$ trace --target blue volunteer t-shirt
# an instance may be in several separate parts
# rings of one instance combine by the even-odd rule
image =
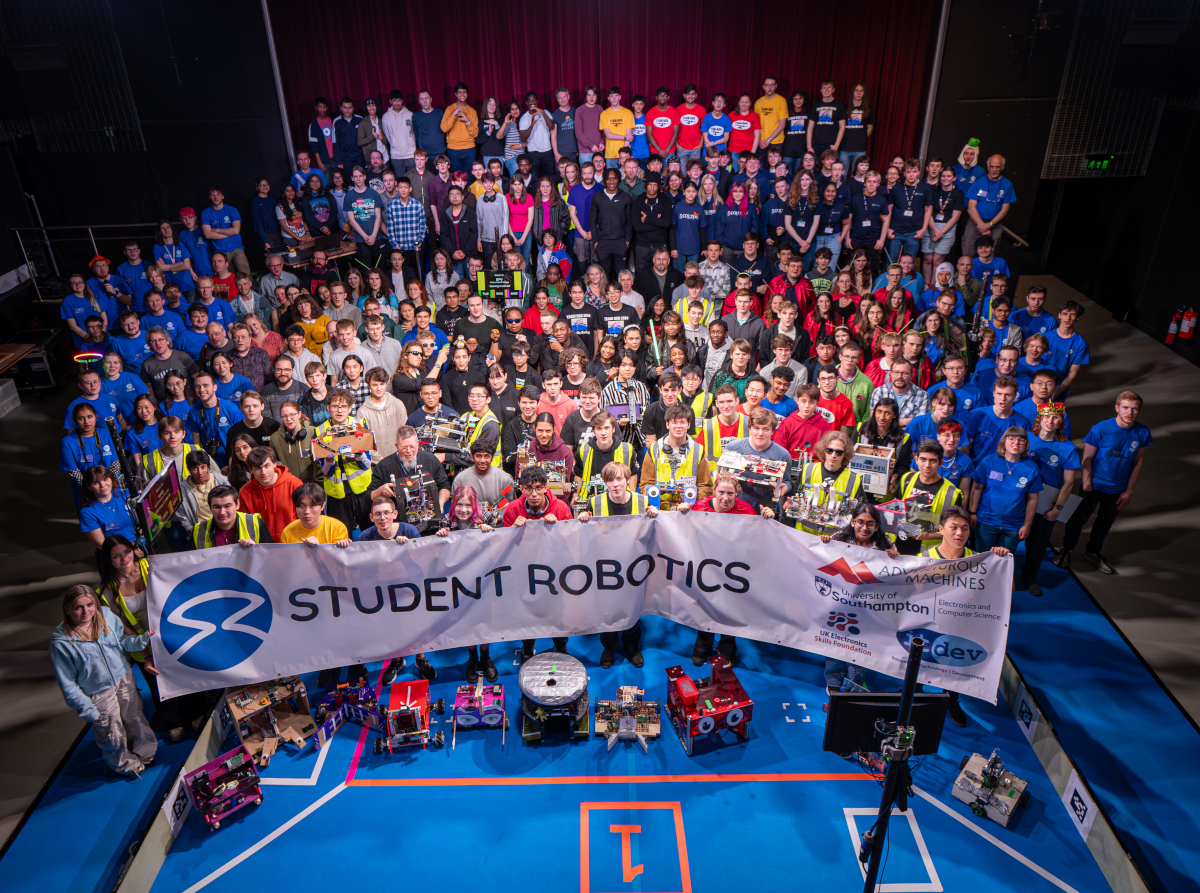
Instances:
[[[956,450],[954,456],[945,456],[942,461],[940,471],[941,476],[951,481],[954,486],[962,488],[960,483],[963,478],[972,478],[974,467],[972,460],[960,450]],[[919,471],[914,457],[911,468]]]
[[[229,429],[235,424],[244,420],[244,416],[236,405],[224,400],[218,400],[218,406],[211,408],[206,408],[199,404],[192,405],[186,416],[185,427],[187,431],[198,436],[201,448],[207,449],[206,443],[215,439],[218,443],[217,453],[212,456],[222,465],[226,464],[226,445]]]
[[[229,326],[238,321],[237,317],[230,303],[218,297],[214,297],[211,303],[205,304],[208,315],[207,322],[218,322],[227,330]]]
[[[60,317],[64,320],[73,319],[80,328],[86,332],[85,320],[90,316],[99,316],[92,304],[86,297],[78,296],[72,294],[63,298],[60,310]],[[117,302],[103,293],[97,294],[93,292],[100,310],[107,315],[110,328],[116,321],[117,313]],[[83,343],[83,339],[72,332],[76,349]]]
[[[711,142],[716,142],[727,136],[731,131],[731,120],[729,116],[723,113],[718,119],[710,112],[703,117],[701,126],[703,131]]]
[[[1021,328],[1026,339],[1035,334],[1047,335],[1052,330],[1057,328],[1057,319],[1047,311],[1043,310],[1036,317],[1030,314],[1028,308],[1022,308],[1013,312],[1010,316],[1010,321]]]
[[[1014,405],[1014,412],[1018,413],[1028,418],[1032,421],[1031,430],[1037,427],[1037,403],[1034,397],[1031,396]],[[1063,426],[1062,430],[1068,441],[1072,439],[1072,427],[1069,413],[1064,412]]]
[[[924,413],[913,418],[905,428],[905,433],[909,435],[915,453],[920,443],[924,440],[937,440],[937,423],[933,419],[932,413]],[[944,420],[956,420],[958,415],[957,411]],[[932,403],[932,392],[930,392],[930,400]]]
[[[209,207],[201,211],[199,222],[201,226],[206,225],[220,229],[229,229],[235,221],[241,221],[240,215],[236,209],[224,203],[220,209]],[[240,233],[223,238],[212,239],[212,243],[215,250],[229,252],[243,248]]]
[[[101,392],[94,400],[81,396],[76,398],[68,405],[64,420],[64,429],[73,431],[76,427],[73,417],[74,408],[78,405],[84,403],[92,406],[96,413],[98,429],[105,428],[105,418],[112,417],[120,421],[121,413],[119,403],[102,386]]]
[[[1118,494],[1124,491],[1129,481],[1139,450],[1154,443],[1148,427],[1136,422],[1129,428],[1122,428],[1114,418],[1096,424],[1084,437],[1084,443],[1097,448],[1092,463],[1092,482],[1094,490],[1109,494]]]
[[[82,473],[95,466],[108,467],[116,458],[115,447],[106,427],[98,425],[93,436],[84,437],[75,432],[67,434],[62,440],[60,448],[60,470],[65,471],[78,471]]]
[[[937,299],[944,289],[931,287],[924,290],[915,302],[918,313],[923,313],[936,307]],[[966,313],[965,302],[961,292],[955,287],[956,301],[953,312],[955,316],[965,317]]]
[[[976,466],[972,480],[985,488],[978,506],[978,522],[985,525],[994,526],[1013,533],[1024,524],[1027,497],[1044,489],[1040,470],[1036,460],[1028,459],[1011,462],[993,453],[980,461]]]
[[[113,336],[110,340],[110,349],[118,354],[122,359],[126,370],[135,374],[140,374],[142,361],[153,353],[146,344],[146,332],[144,331],[132,338],[124,335]]]
[[[136,541],[136,531],[125,501],[127,497],[126,491],[122,489],[114,489],[108,503],[95,502],[81,509],[79,514],[81,529],[85,533],[94,530],[101,530],[105,538],[117,535],[125,536],[131,542]]]
[[[973,411],[966,419],[964,426],[964,436],[970,443],[972,456],[977,465],[987,456],[994,455],[1004,433],[1012,426],[1029,430],[1031,423],[1026,417],[1015,412],[1007,418],[1003,419],[998,418],[993,407],[989,407]]]
[[[993,181],[985,177],[977,181],[963,192],[968,201],[974,200],[976,204],[976,210],[982,220],[987,221],[992,219],[1000,210],[1003,204],[1016,202],[1015,191],[1011,182],[1002,176],[997,180]]]
[[[140,454],[144,456],[151,453],[163,444],[158,434],[157,423],[151,423],[146,425],[142,431],[137,433],[132,426],[125,434],[123,446],[127,452]]]
[[[1059,373],[1061,378],[1068,374],[1072,365],[1085,365],[1089,363],[1090,355],[1087,341],[1077,332],[1066,339],[1059,335],[1056,327],[1044,334],[1049,343],[1049,349],[1044,356],[1044,360],[1050,363]]]
[[[252,382],[243,376],[233,373],[230,382],[215,381],[215,388],[218,396],[222,401],[227,401],[236,406],[240,406],[241,397],[247,391],[254,390]]]
[[[138,376],[124,370],[114,379],[101,378],[101,390],[116,401],[121,414],[127,421],[134,418],[133,409],[134,402],[139,395],[149,392],[146,385]]]
[[[139,313],[145,311],[144,295],[152,286],[148,279],[147,272],[152,265],[142,258],[137,265],[126,262],[117,267],[117,273],[130,285],[133,300],[131,308]]]
[[[961,164],[956,164],[953,168],[955,175],[955,184],[958,189],[962,191],[964,195],[968,194],[969,187],[973,186],[975,182],[986,177],[986,170],[981,166],[976,164],[970,167],[966,167]]]
[[[931,403],[937,390],[944,388],[951,390],[957,398],[955,417],[961,420],[978,408],[985,404],[981,399],[979,388],[969,382],[965,382],[960,388],[953,388],[949,383],[943,380],[930,387],[927,392]]]
[[[192,263],[192,268],[198,276],[211,276],[214,272],[211,262],[211,247],[203,235],[203,232],[198,226],[196,230],[182,229],[179,234],[179,242],[187,250]]]
[[[173,348],[187,353],[194,361],[199,362],[202,350],[209,341],[207,334],[202,332],[198,333],[190,328],[185,328],[179,332],[173,342]]]
[[[1044,486],[1056,490],[1061,488],[1065,471],[1081,468],[1081,461],[1076,447],[1069,441],[1046,441],[1032,434],[1029,439],[1029,455],[1037,461]]]
[[[187,328],[186,324],[182,318],[175,312],[164,308],[160,316],[149,313],[142,317],[142,327],[148,332],[150,328],[161,327],[167,331],[169,340],[173,342],[180,332]]]
[[[171,245],[155,245],[153,254],[156,260],[160,260],[169,265],[181,263],[186,259],[192,260],[193,268],[199,270],[188,248],[182,244],[173,244]],[[186,269],[178,272],[169,272],[165,274],[166,282],[179,285],[180,289],[185,292],[192,290],[196,286],[192,276]]]

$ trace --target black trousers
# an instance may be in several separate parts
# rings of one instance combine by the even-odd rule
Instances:
[[[357,528],[365,531],[374,525],[370,518],[370,495],[369,490],[359,494],[347,492],[346,496],[339,499],[327,495],[326,514],[341,521],[347,528],[351,532]]]
[[[386,238],[377,237],[374,245],[368,245],[364,242],[357,242],[356,255],[359,260],[368,267],[378,267],[382,269],[388,266],[388,259],[391,251],[391,247]]]
[[[1036,581],[1040,565],[1045,556],[1052,537],[1056,522],[1047,521],[1044,515],[1038,513],[1033,520],[1030,533],[1025,542],[1025,560],[1020,573],[1020,581],[1026,585]]]
[[[530,158],[532,166],[532,173],[534,177],[547,176],[554,176],[557,172],[553,151],[541,152],[531,151],[527,153]]]
[[[596,243],[596,261],[604,270],[610,282],[617,283],[620,270],[624,268],[627,246],[623,240],[607,240]]]
[[[1078,542],[1084,526],[1094,512],[1097,516],[1085,548],[1088,552],[1101,553],[1106,538],[1118,514],[1116,504],[1120,494],[1111,494],[1093,490],[1082,492],[1082,502],[1066,524],[1063,540],[1063,547],[1070,552]]]
[[[552,642],[555,650],[565,649],[569,637],[553,637]],[[522,642],[523,650],[529,652],[533,652],[535,648],[535,639],[524,639]]]
[[[716,633],[707,631],[697,631],[696,645],[704,647],[708,652],[712,652],[716,636]],[[720,644],[716,649],[727,657],[731,657],[736,650],[736,638],[729,635],[722,635]]]
[[[635,652],[639,650],[642,633],[640,618],[634,625],[622,632],[613,631],[601,633],[599,638],[603,647],[615,649],[619,642],[624,650],[628,652]]]
[[[658,249],[668,247],[662,243],[653,243],[643,242],[640,237],[634,247],[634,267],[635,271],[641,271],[650,265],[653,255]],[[651,296],[644,296],[648,301]],[[671,297],[667,296],[669,302]]]

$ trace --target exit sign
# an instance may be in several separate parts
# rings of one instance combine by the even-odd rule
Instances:
[[[1112,153],[1090,153],[1086,155],[1086,169],[1089,171],[1105,171],[1115,164],[1118,156]]]

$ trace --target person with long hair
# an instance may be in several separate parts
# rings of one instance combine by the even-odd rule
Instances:
[[[610,335],[605,335],[601,340],[593,361],[588,364],[585,370],[587,376],[594,378],[603,384],[610,382],[618,375],[619,350],[616,338]]]
[[[230,485],[236,490],[240,490],[251,478],[251,472],[247,460],[251,451],[259,446],[257,438],[248,432],[241,432],[234,437],[229,446],[229,455],[230,459],[227,474]]]
[[[877,401],[867,420],[858,426],[858,443],[866,444],[873,447],[889,447],[893,449],[893,461],[887,489],[884,494],[873,498],[875,502],[887,502],[895,492],[900,473],[910,468],[912,448],[911,441],[899,424],[899,408],[895,399],[884,397]]]
[[[568,231],[571,225],[570,214],[566,203],[562,201],[552,179],[548,176],[541,176],[537,181],[533,197],[532,216],[529,238],[531,249],[522,252],[528,265],[530,261],[531,251],[542,246],[542,234],[551,230],[557,239]]]
[[[505,269],[504,262],[504,257],[511,252],[515,252],[520,253],[519,249],[513,236],[507,232],[503,232],[500,236],[490,260],[490,269],[494,271],[499,271]]]
[[[527,193],[525,185],[518,176],[510,181],[509,193],[505,197],[509,212],[509,233],[527,265],[530,263],[532,247],[535,240],[531,234],[534,220],[535,198]]]
[[[96,409],[91,403],[82,402],[75,405],[72,411],[72,419],[76,427],[62,438],[60,449],[60,469],[68,474],[70,479],[74,505],[80,507],[84,493],[82,488],[85,474],[94,466],[106,466],[115,471],[120,470],[116,447],[106,427],[99,425]]]
[[[863,298],[861,292],[854,286],[854,278],[850,271],[842,271],[837,275],[832,296],[834,306],[843,319],[854,316]]]
[[[717,238],[716,219],[718,209],[722,206],[724,201],[719,192],[717,179],[710,173],[706,173],[701,177],[697,199],[700,206],[700,232],[699,245],[704,246],[708,240]]]
[[[839,158],[845,166],[847,170],[851,170],[855,160],[866,152],[868,139],[872,135],[876,122],[876,115],[870,104],[866,85],[860,82],[852,87],[850,100],[847,104],[845,129],[842,141],[839,147]]]
[[[147,651],[153,630],[141,635],[126,635],[122,621],[103,602],[90,586],[79,584],[64,592],[62,608],[63,620],[52,633],[49,650],[56,678],[67,704],[84,720],[91,723],[96,742],[106,763],[118,774],[137,777],[155,760],[157,741],[144,715],[142,703],[126,653]]]
[[[430,269],[425,278],[425,289],[427,293],[435,295],[443,293],[446,288],[454,286],[462,278],[454,268],[450,255],[444,249],[438,248],[433,251]]]
[[[445,538],[453,532],[466,531],[478,531],[485,534],[492,532],[493,527],[484,523],[477,492],[468,484],[459,484],[452,493],[443,522],[434,535]],[[468,682],[473,683],[477,681],[481,673],[489,684],[498,680],[498,671],[490,655],[490,645],[486,643],[475,646],[468,646],[468,663],[465,673]]]
[[[475,140],[480,149],[485,170],[489,167],[491,160],[496,159],[503,161],[505,150],[505,137],[500,133],[501,129],[500,105],[495,96],[487,96],[484,101],[482,112],[479,117],[479,133]]]
[[[794,180],[802,169],[803,156],[807,154],[808,96],[804,91],[796,90],[790,95],[790,108],[785,127],[785,132],[782,148],[782,158],[788,169],[788,176]]]
[[[970,496],[970,510],[975,529],[976,549],[982,551],[998,545],[1015,552],[1019,542],[1029,538],[1037,512],[1038,494],[1045,486],[1038,460],[1029,457],[1029,438],[1024,426],[1011,426],[1001,435],[994,454],[980,456],[971,477],[974,484]]]
[[[871,267],[871,260],[866,250],[862,248],[855,248],[851,255],[846,271],[850,276],[853,287],[860,294],[870,294],[873,290],[873,273]]]
[[[390,318],[393,323],[398,322],[398,308],[399,300],[397,296],[391,292],[387,285],[389,280],[379,268],[371,268],[366,273],[366,291],[357,301],[358,308],[362,310],[365,302],[369,297],[378,300],[382,313]]]
[[[79,348],[89,337],[86,327],[86,320],[94,315],[102,321],[102,331],[107,332],[116,319],[116,304],[106,295],[96,297],[87,285],[85,277],[77,272],[68,276],[68,287],[71,291],[62,300],[60,315],[67,325],[75,339],[75,347]]]
[[[323,177],[315,172],[310,174],[306,181],[304,196],[299,200],[298,204],[310,232],[315,235],[330,236],[338,226],[337,219],[337,211],[334,205],[334,200],[325,184]]]
[[[587,268],[584,278],[586,286],[585,301],[588,305],[598,309],[605,307],[608,303],[607,292],[609,283],[607,275],[603,267],[599,264],[592,264]]]
[[[890,331],[902,333],[910,329],[914,321],[913,312],[909,303],[909,296],[907,290],[902,287],[897,287],[887,291],[883,305],[886,315],[885,327]]]
[[[820,204],[817,185],[811,174],[802,171],[792,182],[786,201],[787,207],[784,218],[784,227],[792,243],[796,246],[799,253],[805,259],[804,268],[811,266],[811,257],[816,251],[816,236],[820,222],[819,210]]]
[[[922,318],[924,329],[925,343],[924,348],[925,354],[935,371],[940,369],[943,361],[947,354],[946,347],[946,336],[943,330],[943,319],[939,311],[935,308],[926,312]]]
[[[814,308],[807,316],[803,325],[814,345],[819,335],[825,333],[832,335],[837,327],[842,324],[841,316],[834,307],[831,297],[828,293],[823,292],[817,295]]]
[[[1040,566],[1046,554],[1057,519],[1071,492],[1082,465],[1078,451],[1072,442],[1067,440],[1064,430],[1065,409],[1062,403],[1045,403],[1038,406],[1035,425],[1028,441],[1029,455],[1037,462],[1044,488],[1058,491],[1053,504],[1046,512],[1035,514],[1030,531],[1026,538],[1025,559],[1019,575],[1020,587],[1028,590],[1032,596],[1041,596],[1042,591],[1037,579]]]
[[[182,298],[187,301],[194,295],[195,283],[195,272],[192,265],[191,255],[187,248],[179,244],[174,227],[169,220],[160,220],[155,239],[154,255],[157,268],[164,276],[166,283],[173,283],[179,287]]]
[[[505,116],[495,135],[498,140],[503,139],[505,148],[503,158],[503,164],[509,178],[515,178],[517,169],[518,158],[526,146],[520,135],[519,122],[522,112],[521,104],[514,99],[508,105]]]
[[[723,261],[729,265],[737,258],[742,256],[744,235],[749,232],[757,232],[759,227],[759,217],[757,209],[749,200],[745,182],[739,181],[731,183],[729,197],[718,209],[715,224],[718,239],[722,245]]]
[[[79,513],[80,527],[86,538],[98,548],[108,536],[119,534],[131,540],[136,539],[136,529],[127,505],[128,492],[118,485],[118,480],[108,468],[98,465],[87,470],[82,477],[82,499]]]
[[[136,396],[133,405],[133,420],[126,432],[123,445],[125,450],[131,454],[133,465],[141,465],[142,456],[147,455],[162,444],[158,434],[158,422],[164,417],[155,402],[152,395],[147,393]]]

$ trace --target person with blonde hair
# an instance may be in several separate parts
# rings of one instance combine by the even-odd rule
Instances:
[[[141,635],[126,635],[121,620],[103,602],[89,585],[75,585],[65,592],[62,606],[63,620],[51,634],[50,655],[57,680],[67,703],[84,720],[91,723],[96,741],[106,763],[119,774],[138,777],[154,760],[158,743],[143,713],[143,706],[126,653],[142,652],[148,649],[153,630]]]

